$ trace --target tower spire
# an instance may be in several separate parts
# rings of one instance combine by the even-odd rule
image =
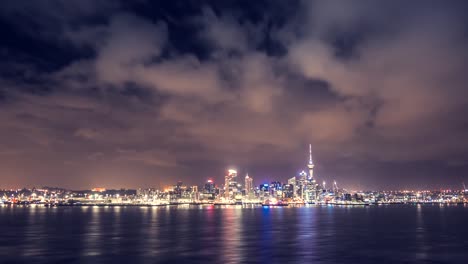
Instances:
[[[311,144],[309,144],[309,164],[312,165],[313,164],[312,157]]]

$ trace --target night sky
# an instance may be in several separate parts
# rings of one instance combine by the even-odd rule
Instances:
[[[339,186],[351,189],[460,188],[468,179],[468,7],[467,1],[145,1],[52,0],[9,1],[2,1],[0,14],[0,188],[54,186],[77,189],[101,186],[109,188],[161,187],[181,180],[187,184],[202,184],[210,177],[220,184],[226,169],[233,167],[243,176],[248,172],[255,184],[275,180],[285,181],[305,168],[310,142],[319,182],[336,180]]]

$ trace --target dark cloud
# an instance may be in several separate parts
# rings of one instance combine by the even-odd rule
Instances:
[[[210,176],[220,180],[226,166],[235,166],[260,180],[289,178],[302,168],[306,159],[306,144],[312,142],[318,178],[332,179],[354,188],[396,186],[416,186],[423,179],[431,183],[429,187],[459,183],[466,172],[468,127],[464,117],[468,110],[466,67],[466,6],[463,2],[441,3],[430,1],[408,3],[371,1],[294,1],[286,7],[282,1],[265,3],[267,8],[253,4],[205,3],[184,9],[178,4],[155,7],[143,2],[133,4],[102,1],[48,1],[34,1],[29,4],[9,2],[0,14],[3,28],[13,29],[33,41],[27,45],[19,37],[1,46],[7,59],[1,65],[1,113],[0,156],[6,165],[1,170],[6,186],[53,184],[79,188],[100,185],[111,187],[159,186],[180,179],[195,185]],[[32,9],[37,15],[22,21],[14,21],[14,16],[23,16]],[[141,6],[157,11],[154,15],[141,11]],[[36,36],[28,26],[31,22],[39,31]],[[14,43],[20,43],[28,49],[16,49]],[[37,61],[47,61],[47,71]],[[25,59],[19,61],[11,60],[17,55]],[[445,169],[450,177],[440,175]]]

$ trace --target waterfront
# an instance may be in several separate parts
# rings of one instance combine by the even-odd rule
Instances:
[[[145,263],[367,263],[461,263],[465,260],[468,246],[468,207],[464,205],[388,205],[353,207],[331,206],[269,207],[253,206],[185,206],[148,207],[102,207],[90,206],[74,207],[6,206],[0,207],[0,263],[107,263],[122,262]]]

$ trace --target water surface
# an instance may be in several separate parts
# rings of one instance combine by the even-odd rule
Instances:
[[[230,206],[221,207],[207,206],[129,207],[60,207],[56,208],[9,206],[0,206],[0,263],[296,263],[468,263],[468,206],[440,206],[436,205],[418,206],[386,206],[348,207],[330,206],[284,207],[273,208]]]

